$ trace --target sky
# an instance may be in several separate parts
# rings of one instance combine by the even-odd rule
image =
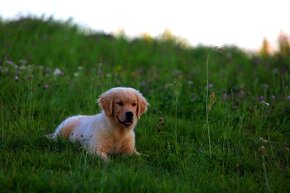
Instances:
[[[290,34],[290,20],[289,0],[120,0],[14,0],[0,0],[0,16],[3,19],[11,19],[26,15],[43,16],[52,16],[57,19],[66,20],[72,18],[74,23],[78,24],[83,27],[98,31],[102,31],[108,33],[116,33],[117,31],[124,30],[125,34],[130,37],[138,37],[145,33],[149,34],[154,37],[161,35],[166,29],[170,30],[173,35],[186,39],[191,45],[195,46],[199,44],[215,46],[231,45],[235,45],[248,50],[258,50],[261,46],[263,39],[266,38],[275,49],[278,36],[281,32]]]

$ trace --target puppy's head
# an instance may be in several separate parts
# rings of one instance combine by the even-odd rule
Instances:
[[[99,97],[98,102],[100,106],[103,110],[110,121],[112,121],[115,125],[119,125],[123,128],[132,128],[136,125],[137,121],[141,116],[146,111],[149,104],[145,98],[144,98],[140,92],[132,88],[122,87],[117,87],[109,90],[104,93]]]

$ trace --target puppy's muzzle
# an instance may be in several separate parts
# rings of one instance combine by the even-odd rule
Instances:
[[[126,115],[126,121],[132,121],[133,115],[133,113],[129,111],[130,112],[126,112],[125,117]]]
[[[120,117],[117,117],[119,122],[120,123],[125,126],[127,127],[131,126],[133,122],[133,118],[134,114],[133,113],[129,111],[130,112],[126,112],[125,115],[125,121],[122,121],[118,118]]]

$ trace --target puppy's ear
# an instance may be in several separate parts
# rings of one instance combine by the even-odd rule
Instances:
[[[99,106],[103,109],[106,115],[109,116],[113,115],[113,97],[111,93],[105,92],[107,93],[103,93],[98,99],[98,102]]]
[[[137,108],[137,118],[140,119],[141,115],[146,112],[149,105],[149,104],[146,99],[147,98],[143,97],[141,93],[138,93],[137,96],[138,96],[137,98],[138,100],[137,105],[138,103]]]

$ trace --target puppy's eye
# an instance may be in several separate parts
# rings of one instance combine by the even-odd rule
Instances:
[[[116,103],[120,106],[123,106],[123,102],[118,102]]]
[[[132,103],[132,106],[136,106],[136,103]]]

